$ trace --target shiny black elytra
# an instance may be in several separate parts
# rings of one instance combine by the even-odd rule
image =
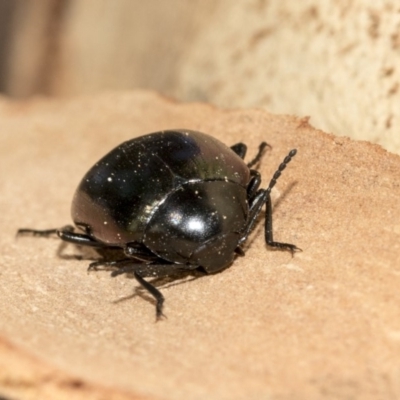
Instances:
[[[183,270],[203,269],[207,274],[222,270],[231,264],[236,254],[244,255],[241,245],[246,241],[265,203],[266,206],[265,225],[265,241],[269,246],[293,252],[300,250],[293,244],[274,242],[272,230],[272,213],[270,193],[281,173],[296,153],[295,149],[290,151],[275,173],[266,189],[260,189],[261,179],[260,173],[251,168],[260,161],[267,144],[261,143],[256,157],[247,164],[243,161],[247,148],[245,144],[239,143],[230,148],[211,136],[199,132],[187,130],[169,130],[150,134],[124,142],[106,155],[91,168],[83,178],[75,193],[72,205],[72,218],[76,227],[69,226],[59,229],[42,230],[20,229],[17,234],[30,234],[41,236],[56,234],[64,241],[79,245],[95,247],[99,250],[121,249],[125,255],[120,259],[108,260],[102,259],[91,264],[90,270],[102,265],[116,269],[114,275],[127,272],[133,273],[137,281],[155,297],[157,319],[162,316],[164,297],[145,277],[165,277]]]

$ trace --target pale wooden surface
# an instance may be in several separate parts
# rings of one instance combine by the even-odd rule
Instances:
[[[274,113],[286,113],[311,116],[312,123],[325,131],[378,143],[390,151],[400,153],[400,13],[398,1],[393,0],[372,3],[368,0],[306,0],[299,2],[288,0],[256,1],[238,1],[220,0],[218,8],[203,27],[202,34],[197,36],[188,49],[186,62],[182,66],[176,95],[186,100],[200,99],[225,107],[263,107]]]
[[[378,143],[393,152],[400,153],[400,16],[398,2],[394,0],[373,3],[369,0],[306,0],[299,2],[288,0],[190,0],[170,0],[166,2],[131,0],[98,1],[88,0],[38,0],[31,2],[13,0],[15,7],[12,31],[0,59],[0,79],[8,94],[22,97],[40,93],[61,96],[112,90],[143,88],[153,89],[184,101],[202,101],[225,107],[262,107],[273,113],[286,113],[302,116],[311,116],[312,123],[325,131]]]
[[[310,127],[305,120],[289,116],[278,116],[255,110],[223,111],[206,105],[175,103],[148,92],[131,92],[64,100],[41,100],[11,103],[3,99],[0,103],[0,208],[2,212],[0,238],[0,367],[0,394],[29,399],[93,398],[208,399],[346,399],[350,398],[383,399],[400,397],[400,263],[400,188],[399,184],[400,158],[370,144],[327,135]],[[249,155],[255,152],[260,141],[267,140],[273,147],[260,166],[265,185],[278,164],[291,148],[298,148],[298,154],[286,170],[273,193],[275,239],[296,243],[304,251],[294,256],[265,248],[261,224],[253,235],[245,256],[221,273],[185,282],[175,282],[160,288],[165,295],[167,320],[154,324],[154,304],[134,295],[135,281],[122,276],[113,279],[105,272],[86,274],[87,262],[57,259],[58,240],[32,238],[15,239],[16,229],[23,226],[41,228],[58,227],[70,222],[69,210],[72,194],[84,172],[107,151],[124,140],[154,130],[185,127],[210,133],[228,144],[244,141],[249,144]]]

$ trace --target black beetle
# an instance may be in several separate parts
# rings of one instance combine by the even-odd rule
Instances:
[[[290,151],[273,176],[267,189],[260,189],[261,175],[251,167],[259,162],[267,146],[265,142],[261,143],[256,157],[247,164],[243,161],[248,147],[241,142],[230,148],[211,136],[199,132],[187,130],[167,130],[146,135],[124,142],[106,155],[89,170],[77,188],[72,205],[72,218],[77,229],[71,226],[47,230],[20,229],[17,234],[31,234],[41,236],[56,234],[64,241],[86,246],[91,246],[99,250],[120,249],[124,254],[123,258],[111,260],[102,259],[91,264],[89,268],[95,269],[101,265],[117,268],[117,273],[132,272],[139,283],[156,298],[156,316],[161,318],[164,296],[143,277],[164,277],[183,270],[203,269],[207,274],[219,271],[231,264],[236,254],[244,255],[241,245],[246,241],[265,203],[266,206],[265,225],[265,241],[269,246],[294,252],[300,249],[293,244],[274,242],[272,230],[272,213],[270,193],[281,173],[296,153],[295,149]]]

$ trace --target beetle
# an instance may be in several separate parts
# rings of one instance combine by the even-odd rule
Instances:
[[[262,141],[254,159],[246,164],[244,160],[248,148],[243,142],[228,147],[214,137],[193,130],[166,130],[142,136],[125,142],[113,149],[95,164],[82,179],[74,195],[71,212],[74,226],[69,225],[59,229],[40,230],[32,229],[19,229],[18,234],[30,234],[38,236],[47,236],[55,234],[64,241],[101,250],[120,249],[124,253],[122,258],[109,260],[101,259],[90,264],[89,269],[95,269],[102,265],[115,269],[114,276],[120,273],[132,273],[140,285],[156,299],[156,319],[163,316],[164,295],[144,278],[153,277],[160,278],[175,274],[179,271],[200,269],[207,273],[215,273],[229,266],[237,255],[244,255],[242,248],[254,226],[262,208],[266,205],[265,222],[265,242],[271,247],[289,251],[293,254],[301,249],[292,244],[273,241],[272,222],[271,190],[287,165],[296,154],[296,149],[291,150],[279,166],[266,189],[261,189],[261,174],[252,168],[260,162],[268,144]]]

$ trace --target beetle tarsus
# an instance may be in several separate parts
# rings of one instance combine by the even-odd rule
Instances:
[[[302,250],[295,245],[287,243],[280,242],[276,242],[272,241],[273,242],[267,242],[268,246],[276,248],[280,250],[286,250],[291,252],[292,257],[294,256],[295,252],[301,252]]]

